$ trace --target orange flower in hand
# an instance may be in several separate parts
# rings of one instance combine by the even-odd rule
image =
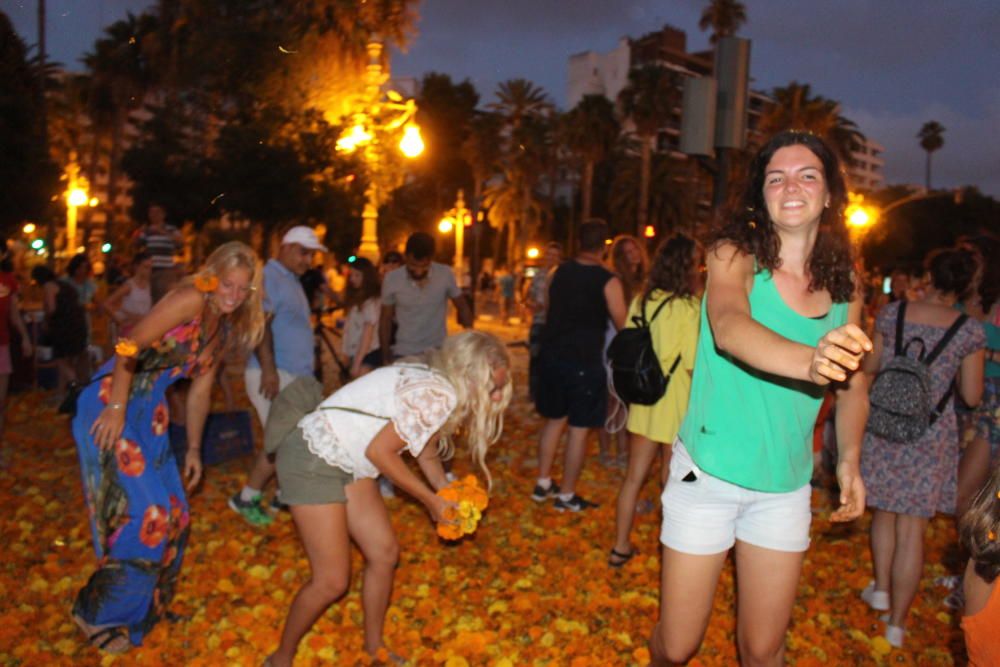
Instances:
[[[488,505],[488,496],[485,490],[479,486],[477,478],[471,474],[462,479],[454,481],[438,492],[439,496],[456,504],[456,507],[449,508],[446,512],[445,518],[452,523],[442,523],[438,525],[437,532],[440,537],[447,540],[456,540],[468,534],[475,532],[482,514]]]
[[[119,338],[115,348],[115,353],[119,356],[125,358],[133,358],[138,354],[139,348],[137,343],[133,340],[129,338]]]
[[[196,275],[193,281],[195,288],[199,291],[204,293],[213,292],[218,287],[219,281],[217,277],[211,273],[207,275]]]

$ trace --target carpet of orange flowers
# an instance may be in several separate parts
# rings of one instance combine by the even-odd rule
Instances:
[[[514,349],[517,387],[503,437],[489,457],[495,485],[477,532],[454,543],[439,539],[421,507],[402,497],[387,501],[402,548],[386,629],[388,646],[415,665],[644,665],[648,659],[646,641],[658,609],[658,517],[655,511],[639,515],[634,538],[640,554],[619,571],[605,564],[612,541],[615,496],[621,471],[600,467],[595,454],[584,473],[579,491],[602,505],[581,514],[562,514],[530,500],[538,422],[525,398],[524,349]],[[285,513],[266,529],[254,529],[226,507],[226,497],[241,487],[249,461],[244,458],[207,469],[205,482],[192,498],[192,532],[173,609],[186,618],[158,625],[141,646],[122,656],[105,656],[88,646],[70,618],[71,601],[92,570],[94,558],[82,502],[76,455],[67,423],[40,391],[14,395],[8,418],[7,442],[14,450],[11,467],[0,471],[0,630],[0,665],[259,665],[277,643],[290,599],[309,571],[289,514]],[[866,518],[848,526],[830,525],[827,494],[816,491],[812,538],[787,643],[788,662],[795,665],[948,664],[964,660],[958,619],[941,604],[947,591],[933,584],[934,577],[949,573],[942,563],[956,537],[952,522],[941,516],[928,529],[927,567],[913,610],[906,650],[893,650],[881,637],[882,625],[857,595],[870,578]],[[327,611],[303,642],[297,664],[368,664],[362,650],[359,555],[355,553],[353,591]],[[714,613],[696,665],[735,664],[733,576],[727,566],[716,596]],[[642,497],[656,501],[653,472]],[[467,460],[456,458],[456,473],[471,472]]]

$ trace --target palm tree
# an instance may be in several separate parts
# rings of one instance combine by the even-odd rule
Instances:
[[[549,111],[552,107],[544,90],[526,79],[512,79],[500,83],[496,91],[497,102],[488,105],[489,109],[498,113],[503,117],[506,125],[512,129],[519,128],[526,117],[541,115]]]
[[[651,157],[658,130],[668,125],[670,119],[675,113],[681,95],[682,75],[664,67],[653,65],[648,65],[629,71],[629,84],[619,93],[619,100],[624,118],[631,121],[640,143],[641,172],[636,224],[637,233],[641,234],[647,224],[650,183]]]
[[[516,219],[503,218],[508,234],[507,260],[511,263],[519,254],[519,247],[525,243],[529,226],[537,225],[540,220],[540,209],[535,194],[535,189],[547,164],[547,152],[551,143],[552,124],[547,121],[547,116],[551,114],[553,107],[543,89],[524,79],[512,79],[500,83],[496,91],[497,102],[489,104],[488,108],[497,113],[502,119],[502,144],[501,161],[504,183],[497,186],[515,190],[520,203],[520,212]],[[488,201],[496,201],[497,197],[495,187],[492,193],[487,192]]]
[[[129,12],[125,19],[117,21],[105,29],[104,36],[95,43],[93,51],[85,55],[83,60],[91,75],[90,110],[95,131],[108,130],[110,137],[110,153],[108,171],[108,197],[106,238],[113,238],[116,208],[115,203],[119,189],[120,160],[124,147],[124,131],[131,113],[143,105],[147,94],[154,82],[154,75],[143,49],[145,39],[153,35],[157,29],[157,18],[147,13],[137,17]]]
[[[943,136],[945,129],[941,124],[936,121],[929,121],[922,126],[917,136],[920,140],[920,144],[927,154],[925,174],[925,186],[927,191],[931,191],[931,165],[932,153],[942,147],[944,143]]]
[[[567,146],[583,163],[583,169],[581,189],[582,195],[582,219],[586,220],[591,217],[594,171],[596,164],[607,158],[620,135],[620,125],[616,117],[613,103],[602,95],[587,95],[565,116],[564,129],[564,139]]]
[[[856,124],[841,114],[839,103],[817,95],[813,96],[810,84],[800,84],[794,81],[787,86],[774,88],[771,95],[776,102],[762,115],[758,128],[765,136],[789,129],[809,131],[828,141],[844,163],[849,164],[853,145],[865,141],[865,136],[861,133]]]
[[[715,45],[720,38],[734,35],[747,20],[746,10],[744,4],[736,0],[711,0],[704,9],[699,20],[699,29],[703,31],[711,28],[710,43]]]

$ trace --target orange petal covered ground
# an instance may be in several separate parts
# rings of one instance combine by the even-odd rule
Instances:
[[[516,391],[502,438],[488,458],[495,483],[476,532],[455,543],[439,539],[423,508],[402,497],[387,501],[402,551],[386,625],[387,644],[414,665],[568,665],[573,667],[645,664],[646,641],[658,611],[658,512],[639,514],[633,540],[640,554],[618,571],[607,566],[620,473],[597,464],[596,441],[579,489],[602,506],[579,514],[562,514],[531,500],[538,421],[526,400],[525,350],[515,348]],[[289,602],[309,571],[289,514],[284,513],[268,529],[253,529],[226,506],[226,498],[242,486],[249,460],[238,460],[207,469],[204,483],[191,500],[191,535],[173,609],[188,619],[157,625],[141,646],[122,656],[104,656],[88,646],[69,616],[73,597],[95,567],[76,458],[67,422],[39,392],[13,395],[6,437],[13,450],[11,467],[0,471],[0,541],[0,665],[161,665],[178,666],[259,665],[276,645]],[[853,525],[834,525],[826,520],[831,505],[825,493],[815,492],[813,533],[787,642],[787,662],[794,665],[928,665],[965,661],[957,615],[941,605],[947,591],[932,584],[935,577],[949,573],[941,563],[956,538],[952,520],[942,516],[930,522],[927,538],[927,566],[912,613],[906,650],[892,649],[881,637],[883,626],[857,595],[870,578],[866,517]],[[360,583],[361,557],[354,553],[352,591],[321,618],[303,642],[297,665],[368,664],[362,650]],[[696,665],[735,665],[733,571],[727,565],[716,596],[714,613]],[[453,466],[459,476],[474,472],[460,449]],[[654,470],[641,497],[657,501]]]

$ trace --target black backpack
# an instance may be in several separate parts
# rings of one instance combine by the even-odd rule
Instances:
[[[607,350],[607,354],[613,391],[623,401],[629,404],[653,405],[665,394],[670,378],[680,361],[679,353],[671,366],[668,373],[664,375],[658,356],[654,348],[649,326],[666,304],[666,299],[660,303],[649,320],[645,317],[646,299],[644,299],[639,314],[632,317],[633,327],[624,328],[615,335]]]
[[[870,409],[867,430],[892,442],[911,443],[919,439],[940,416],[954,391],[954,381],[949,387],[946,393],[937,403],[933,404],[930,367],[969,317],[963,314],[956,319],[930,353],[925,355],[924,341],[918,337],[911,338],[904,347],[903,335],[906,301],[899,306],[896,328],[894,356],[877,374],[871,387],[869,397]],[[917,358],[908,356],[909,346],[918,341],[921,348]]]

